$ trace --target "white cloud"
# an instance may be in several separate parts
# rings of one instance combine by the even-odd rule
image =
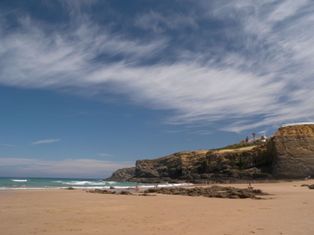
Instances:
[[[0,158],[0,167],[2,176],[8,175],[21,176],[36,177],[40,176],[51,177],[105,177],[110,175],[110,173],[117,169],[130,166],[131,164],[127,162],[118,162],[104,161],[92,159],[75,159],[53,160],[44,160],[28,158]]]
[[[36,145],[49,144],[56,143],[61,141],[61,139],[40,139],[42,140],[37,140],[32,142],[32,145]]]
[[[268,21],[276,22],[278,21],[282,21],[296,14],[301,8],[306,6],[306,5],[311,2],[308,0],[297,0],[299,1],[291,0],[287,0],[283,1],[280,1],[280,2],[277,7],[275,7],[273,11],[269,14]]]
[[[117,94],[123,94],[135,103],[156,109],[166,109],[173,112],[167,121],[173,124],[225,122],[222,129],[237,131],[271,125],[276,125],[286,122],[314,118],[314,110],[311,106],[314,102],[314,51],[312,47],[314,40],[314,26],[313,7],[307,5],[307,0],[296,3],[290,1],[274,4],[275,1],[267,1],[262,3],[254,1],[233,1],[220,7],[209,8],[210,16],[223,19],[227,16],[241,23],[241,30],[226,33],[240,33],[246,41],[244,51],[238,53],[225,51],[219,55],[220,63],[215,62],[205,47],[203,52],[182,51],[172,63],[161,60],[153,64],[144,64],[149,59],[164,55],[170,45],[167,39],[161,37],[155,40],[148,41],[143,39],[134,40],[100,27],[87,20],[81,21],[79,26],[71,25],[65,30],[57,30],[47,34],[40,23],[25,18],[22,26],[14,31],[3,33],[4,25],[0,20],[0,84],[21,87],[58,89],[63,88],[86,90],[87,93],[94,94],[108,89]],[[168,27],[180,27],[180,20],[174,25],[160,15],[152,12],[138,22],[145,23],[145,19],[157,19]],[[118,55],[120,60],[98,60],[99,57],[113,57]],[[233,14],[238,11],[244,14]],[[288,9],[284,10],[285,5]]]

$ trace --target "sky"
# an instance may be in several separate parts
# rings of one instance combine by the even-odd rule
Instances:
[[[149,159],[179,151],[215,148],[238,142],[252,133],[271,135],[283,123],[314,120],[314,3],[310,0],[266,0],[262,1],[246,0],[162,0],[158,1],[146,0],[125,1],[121,0],[28,0],[0,0],[0,176],[65,177],[106,177],[115,169],[134,165],[136,159]]]

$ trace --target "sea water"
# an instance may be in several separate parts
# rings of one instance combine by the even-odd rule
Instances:
[[[104,188],[104,189],[112,187],[120,188],[124,188],[135,187],[137,183],[127,182],[122,182],[106,181],[99,179],[88,179],[66,178],[35,178],[13,177],[8,177],[4,178],[0,178],[0,190],[9,189],[38,189],[61,188],[66,188],[70,187],[77,188]]]
[[[172,187],[176,186],[189,185],[187,184],[158,184],[160,185],[152,184],[138,184],[134,182],[124,182],[106,181],[99,179],[88,179],[66,178],[35,178],[15,177],[11,177],[1,178],[0,176],[0,190],[16,189],[20,190],[25,189],[43,189],[66,188],[70,187],[80,189],[107,189],[111,188],[122,189],[131,189],[137,187],[145,188],[160,187]]]

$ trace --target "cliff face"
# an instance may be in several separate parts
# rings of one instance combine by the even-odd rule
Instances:
[[[144,182],[177,181],[186,181],[199,182],[207,180],[221,180],[244,179],[264,178],[269,176],[271,161],[266,157],[266,146],[264,145],[235,149],[213,150],[207,150],[175,153],[164,157],[152,160],[137,160],[134,175],[128,179],[129,181]],[[119,179],[118,175],[121,170],[116,171],[110,179],[111,180],[117,180]]]
[[[152,160],[140,160],[136,162],[136,166],[135,175],[133,179],[135,181],[154,181],[165,180],[165,181],[173,179],[182,180],[186,179],[192,174],[198,173],[202,167],[204,161],[206,157],[207,151],[193,151],[191,152],[181,152],[172,154],[168,156]]]
[[[269,148],[271,149],[273,157],[273,176],[281,178],[302,178],[310,176],[313,177],[314,175],[314,125],[298,125],[296,126],[289,126],[279,129],[274,135],[270,142]]]
[[[132,178],[134,177],[135,173],[135,167],[131,167],[129,168],[125,168],[119,169],[114,172],[110,178],[110,180],[115,181],[128,181]]]
[[[267,143],[254,146],[232,148],[228,148],[217,150],[207,150],[175,153],[164,157],[151,160],[137,160],[135,168],[120,169],[113,174],[110,180],[123,181],[151,182],[170,181],[182,181],[201,182],[207,180],[212,180],[217,181],[222,180],[259,179],[275,177],[276,178],[302,178],[310,176],[314,178],[314,125],[298,125],[280,128]]]

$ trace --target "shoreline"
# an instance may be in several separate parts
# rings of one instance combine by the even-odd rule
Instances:
[[[96,189],[109,189],[128,190],[133,190],[137,188],[142,189],[156,188],[157,186],[158,188],[165,187],[182,187],[193,186],[197,184],[194,184],[188,183],[174,184],[168,183],[170,184],[150,184],[152,185],[147,184],[135,186],[74,186],[54,187],[5,187],[0,187],[0,191],[13,190],[67,190],[71,189],[78,190],[82,190],[87,189],[85,190]]]
[[[269,180],[242,180],[230,182],[228,181],[216,182],[214,181],[206,183],[191,183],[187,182],[183,183],[165,183],[167,182],[156,184],[142,183],[136,186],[78,186],[66,186],[58,187],[60,186],[42,187],[27,187],[23,186],[19,187],[0,187],[0,191],[15,190],[31,190],[29,191],[38,190],[91,190],[96,189],[119,190],[134,190],[137,188],[140,190],[155,188],[161,188],[184,187],[206,187],[215,185],[228,186],[232,186],[236,185],[240,186],[252,184],[252,185],[267,184],[276,184],[294,182],[303,182],[301,183],[310,182],[314,182],[314,179],[273,179]],[[125,183],[130,183],[129,181]]]

